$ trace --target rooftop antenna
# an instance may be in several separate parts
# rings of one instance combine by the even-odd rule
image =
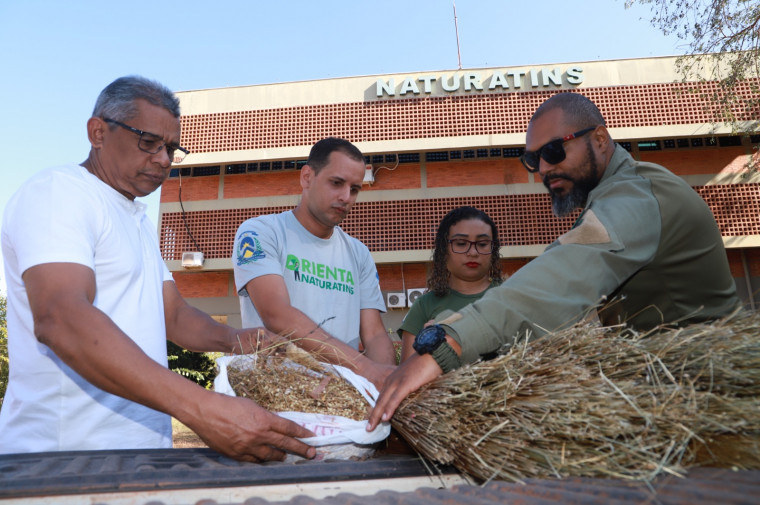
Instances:
[[[453,1],[453,6],[455,26],[456,39],[457,43],[458,68],[460,70],[462,69],[461,60],[459,40],[458,31],[458,27],[456,11],[455,1]]]

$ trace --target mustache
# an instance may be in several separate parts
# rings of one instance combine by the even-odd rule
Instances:
[[[574,181],[576,180],[569,176],[562,174],[557,174],[551,173],[542,178],[544,185],[548,187],[549,186],[551,181],[557,179],[563,179],[572,182],[576,182]]]

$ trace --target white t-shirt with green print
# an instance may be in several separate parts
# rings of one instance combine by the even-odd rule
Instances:
[[[314,236],[299,223],[292,211],[279,214],[261,216],[247,220],[237,230],[232,257],[236,287],[240,301],[243,327],[264,326],[244,287],[249,281],[260,276],[274,274],[282,276],[286,284],[292,305],[302,311],[331,335],[358,349],[360,338],[360,310],[375,309],[385,312],[385,307],[379,284],[376,266],[366,246],[336,226],[329,240]]]

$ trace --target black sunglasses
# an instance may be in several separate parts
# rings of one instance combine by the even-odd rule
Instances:
[[[592,126],[581,130],[558,139],[553,140],[545,144],[535,151],[527,151],[520,157],[521,161],[527,170],[532,173],[538,172],[541,157],[549,164],[556,164],[561,162],[565,159],[566,155],[563,144],[568,141],[582,136],[596,129],[598,126]]]

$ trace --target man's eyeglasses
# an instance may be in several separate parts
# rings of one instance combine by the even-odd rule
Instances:
[[[581,130],[558,139],[553,140],[545,144],[535,151],[525,151],[520,159],[525,167],[529,172],[534,173],[539,171],[540,158],[542,158],[548,163],[553,165],[561,162],[565,159],[566,155],[563,144],[568,141],[582,136],[596,129],[596,125]]]
[[[486,255],[487,254],[492,254],[493,250],[493,241],[484,239],[485,240],[472,241],[458,238],[456,239],[452,239],[448,241],[450,245],[452,252],[459,254],[465,254],[469,252],[473,245],[478,254]]]
[[[158,135],[148,132],[140,130],[115,120],[103,118],[105,122],[113,124],[123,128],[139,136],[138,147],[141,151],[151,154],[155,154],[166,148],[168,157],[172,163],[180,163],[190,151],[177,145],[167,144]]]

